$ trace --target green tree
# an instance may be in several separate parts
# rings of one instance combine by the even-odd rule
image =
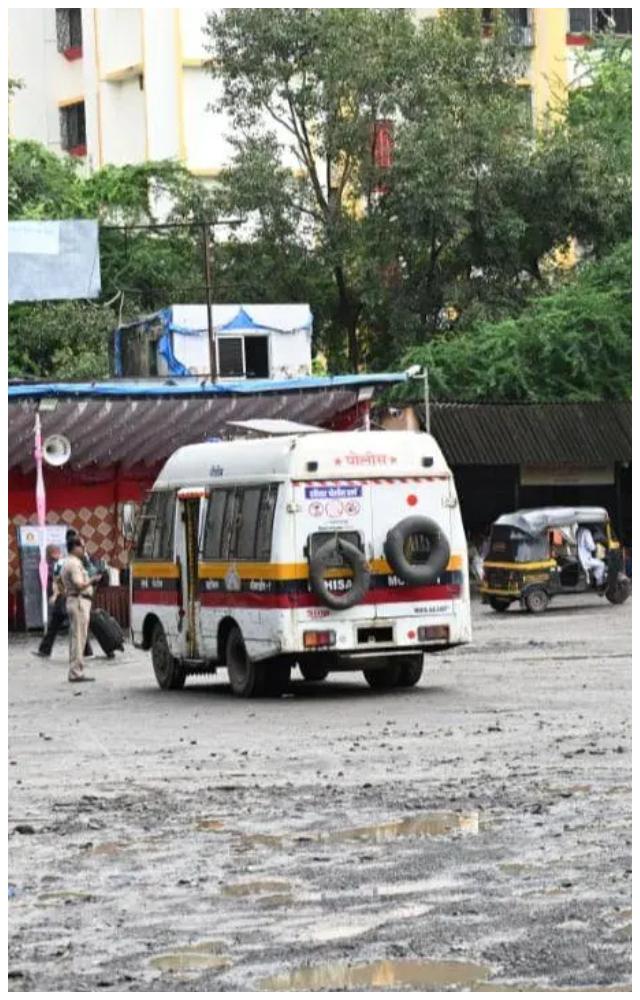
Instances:
[[[481,322],[464,332],[439,337],[426,346],[413,348],[404,360],[406,364],[419,364],[427,367],[433,397],[440,400],[467,401],[586,401],[630,399],[631,395],[631,242],[621,244],[603,260],[584,263],[552,292],[538,295],[516,317],[494,322]]]
[[[356,370],[360,360],[359,328],[363,310],[362,287],[359,279],[360,235],[366,217],[355,208],[362,197],[370,211],[374,201],[376,173],[372,152],[375,123],[396,110],[398,89],[408,81],[417,56],[414,24],[407,11],[363,9],[244,9],[211,13],[208,23],[213,74],[223,85],[216,107],[230,115],[236,151],[234,165],[224,178],[227,202],[239,204],[256,213],[261,239],[275,232],[280,246],[308,245],[330,276],[335,289],[333,311],[336,325],[346,333],[350,365]],[[280,168],[285,155],[297,165],[297,176]]]
[[[97,305],[71,301],[52,303],[23,303],[11,305],[9,313],[8,372],[10,378],[74,379],[97,379],[109,375],[108,338],[115,325],[113,311]]]
[[[37,142],[9,140],[9,219],[97,218],[102,224],[100,235],[101,270],[103,294],[98,303],[69,302],[15,303],[9,307],[9,366],[11,377],[101,377],[108,374],[108,337],[120,319],[129,319],[176,301],[202,300],[201,234],[199,228],[185,229],[132,230],[126,234],[109,226],[154,224],[170,205],[169,221],[187,222],[212,216],[213,208],[208,190],[182,166],[171,161],[118,167],[107,166],[86,177],[76,159],[57,156]]]

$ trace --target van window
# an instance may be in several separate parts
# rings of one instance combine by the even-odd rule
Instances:
[[[229,489],[217,489],[212,491],[207,512],[203,553],[205,559],[215,559],[228,560],[233,559],[266,561],[270,560],[273,521],[278,489],[277,485]]]
[[[203,549],[204,559],[217,559],[221,557],[222,539],[222,529],[228,495],[233,492],[229,490],[213,489],[210,496],[205,526],[205,536]]]
[[[263,488],[261,494],[255,545],[255,558],[259,561],[269,561],[271,557],[272,537],[274,516],[278,492],[278,486],[274,484]]]
[[[238,491],[238,510],[236,526],[237,536],[237,541],[235,554],[238,559],[255,559],[255,543],[260,502],[262,490],[258,488],[246,488]]]
[[[176,493],[169,491],[157,491],[150,494],[144,505],[139,524],[135,550],[137,558],[158,559],[169,559],[173,557]]]

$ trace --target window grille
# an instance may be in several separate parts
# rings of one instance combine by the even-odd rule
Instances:
[[[632,34],[632,8],[569,8],[569,29],[571,34],[588,34],[606,31],[613,31],[618,34]]]
[[[56,24],[57,50],[62,53],[68,52],[71,49],[82,49],[82,8],[72,8],[70,9],[56,9]]]
[[[60,124],[61,146],[64,151],[78,154],[86,152],[86,138],[85,107],[84,102],[79,102],[60,109]]]

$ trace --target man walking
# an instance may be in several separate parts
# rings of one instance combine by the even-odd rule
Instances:
[[[77,535],[69,540],[68,547],[68,556],[62,567],[61,579],[66,597],[67,612],[70,620],[70,661],[68,679],[72,682],[93,681],[94,677],[88,677],[84,672],[84,652],[88,633],[93,587],[90,577],[83,565],[84,554],[84,544]]]

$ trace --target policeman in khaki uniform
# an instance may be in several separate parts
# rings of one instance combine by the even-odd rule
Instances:
[[[89,625],[93,586],[83,563],[84,545],[80,537],[76,536],[69,541],[68,555],[62,567],[60,575],[66,598],[66,605],[70,623],[70,662],[68,679],[72,682],[94,681],[93,677],[85,675],[83,658]]]

